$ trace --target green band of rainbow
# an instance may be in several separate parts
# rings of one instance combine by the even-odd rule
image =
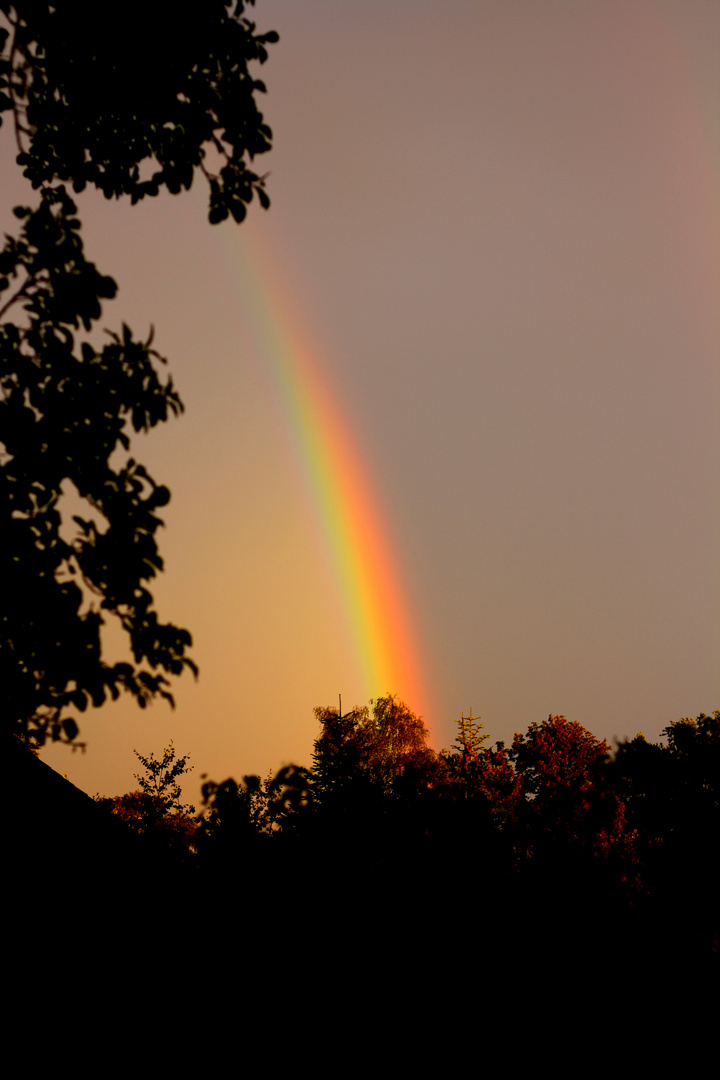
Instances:
[[[349,631],[357,667],[368,699],[395,692],[417,713],[423,714],[428,700],[420,669],[416,636],[386,527],[351,432],[351,427],[330,387],[328,376],[318,361],[318,349],[311,344],[305,322],[281,277],[278,267],[268,259],[246,225],[239,246],[243,289],[251,312],[256,343],[290,436],[336,582],[339,603]]]

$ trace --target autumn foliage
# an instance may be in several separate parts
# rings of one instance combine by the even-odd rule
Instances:
[[[526,735],[515,734],[510,754],[521,795],[515,804],[515,819],[522,827],[531,847],[542,845],[556,847],[561,844],[607,856],[626,836],[625,806],[613,788],[609,773],[610,748],[605,740],[599,741],[578,723],[569,721],[562,715],[550,716],[541,724],[531,724]]]
[[[233,889],[235,880],[265,905],[270,881],[278,883],[277,905],[286,888],[292,911],[311,920],[322,913],[324,935],[337,918],[340,934],[351,911],[367,933],[384,934],[381,897],[405,909],[418,889],[430,907],[452,919],[454,904],[471,902],[477,912],[508,932],[521,950],[551,950],[553,962],[571,962],[576,938],[592,920],[619,951],[632,950],[644,963],[657,954],[658,934],[663,934],[662,956],[717,955],[719,929],[718,851],[720,838],[720,713],[677,721],[665,730],[665,743],[650,744],[642,735],[613,749],[574,720],[555,714],[515,735],[511,745],[490,745],[477,717],[462,727],[454,748],[437,753],[428,744],[427,728],[405,703],[390,695],[344,713],[329,706],[315,710],[319,725],[311,769],[290,765],[263,780],[258,776],[203,782],[201,811],[192,819],[181,804],[178,781],[189,766],[169,748],[161,759],[139,757],[148,775],[137,777],[143,790],[110,800],[112,812],[133,831],[151,836],[210,888]],[[542,922],[544,937],[536,937],[533,919]]]

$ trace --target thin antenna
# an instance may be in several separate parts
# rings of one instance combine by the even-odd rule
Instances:
[[[342,719],[342,705],[341,694],[339,694],[339,719]]]

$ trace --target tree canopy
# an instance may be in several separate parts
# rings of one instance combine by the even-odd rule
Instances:
[[[209,221],[218,223],[229,215],[241,222],[255,193],[264,207],[269,205],[262,178],[249,166],[255,157],[270,150],[272,134],[256,104],[256,94],[265,91],[264,83],[250,74],[248,64],[267,60],[267,45],[279,39],[274,31],[260,35],[244,12],[255,0],[204,0],[187,16],[179,17],[176,6],[167,2],[150,4],[127,0],[120,17],[114,8],[105,9],[90,0],[66,0],[62,3],[44,3],[39,0],[18,0],[0,5],[9,27],[0,30],[0,111],[11,112],[19,151],[18,161],[34,188],[58,181],[71,182],[76,193],[92,183],[108,197],[130,195],[133,203],[166,187],[173,194],[190,187],[197,169],[210,185]]]
[[[65,186],[79,193],[90,183],[109,197],[129,196],[133,203],[164,188],[174,194],[191,186],[196,170],[206,176],[210,191],[209,221],[242,220],[254,193],[267,208],[264,180],[249,166],[255,156],[270,149],[271,134],[255,102],[264,85],[249,74],[248,63],[265,60],[276,33],[258,34],[244,13],[249,4],[208,0],[182,20],[170,4],[124,5],[121,19],[86,0],[66,0],[58,4],[20,0],[0,7],[0,114],[10,115],[23,173],[40,195],[37,206],[15,208],[20,230],[0,251],[0,519],[3,535],[0,569],[5,586],[0,621],[0,675],[4,702],[3,727],[29,741],[74,740],[78,729],[68,707],[81,711],[128,690],[143,707],[157,694],[172,702],[167,676],[197,669],[187,654],[192,641],[189,632],[158,620],[149,586],[163,566],[155,538],[169,494],[130,453],[132,433],[146,431],[182,410],[181,400],[153,343],[152,329],[140,340],[124,325],[100,347],[91,332],[118,286],[85,257],[76,205]],[[114,663],[104,657],[101,628],[109,616],[127,633],[128,658]],[[68,523],[65,496],[73,497],[81,510]]]
[[[2,435],[0,495],[3,517],[2,575],[9,584],[3,600],[0,670],[7,710],[21,732],[73,738],[77,728],[72,718],[59,719],[67,705],[83,711],[89,702],[96,706],[125,688],[144,706],[156,692],[169,698],[165,678],[157,669],[173,675],[194,664],[184,655],[191,641],[189,632],[159,623],[147,585],[163,566],[154,537],[161,521],[156,512],[169,501],[169,495],[132,456],[111,464],[115,451],[130,449],[128,430],[145,431],[183,407],[170,379],[161,380],[157,368],[162,360],[148,342],[137,342],[126,326],[101,349],[76,341],[78,328],[89,329],[100,314],[100,300],[114,296],[115,284],[85,259],[74,205],[62,188],[48,188],[37,211],[17,210],[23,224],[19,239],[9,239],[0,257],[0,289],[13,292],[3,311],[20,308],[26,319],[0,325],[0,431]],[[104,612],[115,616],[129,636],[134,662],[105,663],[100,640]],[[87,516],[74,515],[75,535],[67,540],[59,505],[70,484],[87,508]]]
[[[323,729],[314,744],[314,769],[320,781],[328,790],[337,789],[363,779],[388,792],[407,768],[432,754],[427,745],[428,731],[421,719],[392,693],[370,702],[370,707],[357,708],[344,715],[335,709],[319,707],[314,712]]]

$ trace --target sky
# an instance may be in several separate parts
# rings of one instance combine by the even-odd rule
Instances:
[[[160,754],[169,741],[196,766],[184,794],[197,800],[201,773],[217,780],[311,761],[316,706],[354,706],[393,691],[425,719],[435,749],[451,746],[461,712],[480,714],[493,742],[560,712],[608,741],[642,733],[654,740],[671,721],[720,707],[720,202],[720,5],[709,0],[312,0],[258,0],[252,18],[281,35],[260,74],[269,88],[260,105],[274,133],[274,150],[257,161],[273,203],[268,213],[255,206],[242,226],[207,224],[205,184],[132,207],[89,192],[80,199],[86,253],[120,285],[101,322],[111,330],[126,321],[141,338],[151,326],[187,409],[183,416],[134,441],[133,453],[173,494],[159,542],[166,569],[153,590],[161,617],[191,629],[200,679],[185,673],[175,684],[176,710],[160,702],[143,712],[129,699],[80,718],[85,753],[53,746],[44,759],[89,793],[118,794],[135,787],[133,749]],[[3,132],[3,226],[9,227],[8,205],[31,200]]]

